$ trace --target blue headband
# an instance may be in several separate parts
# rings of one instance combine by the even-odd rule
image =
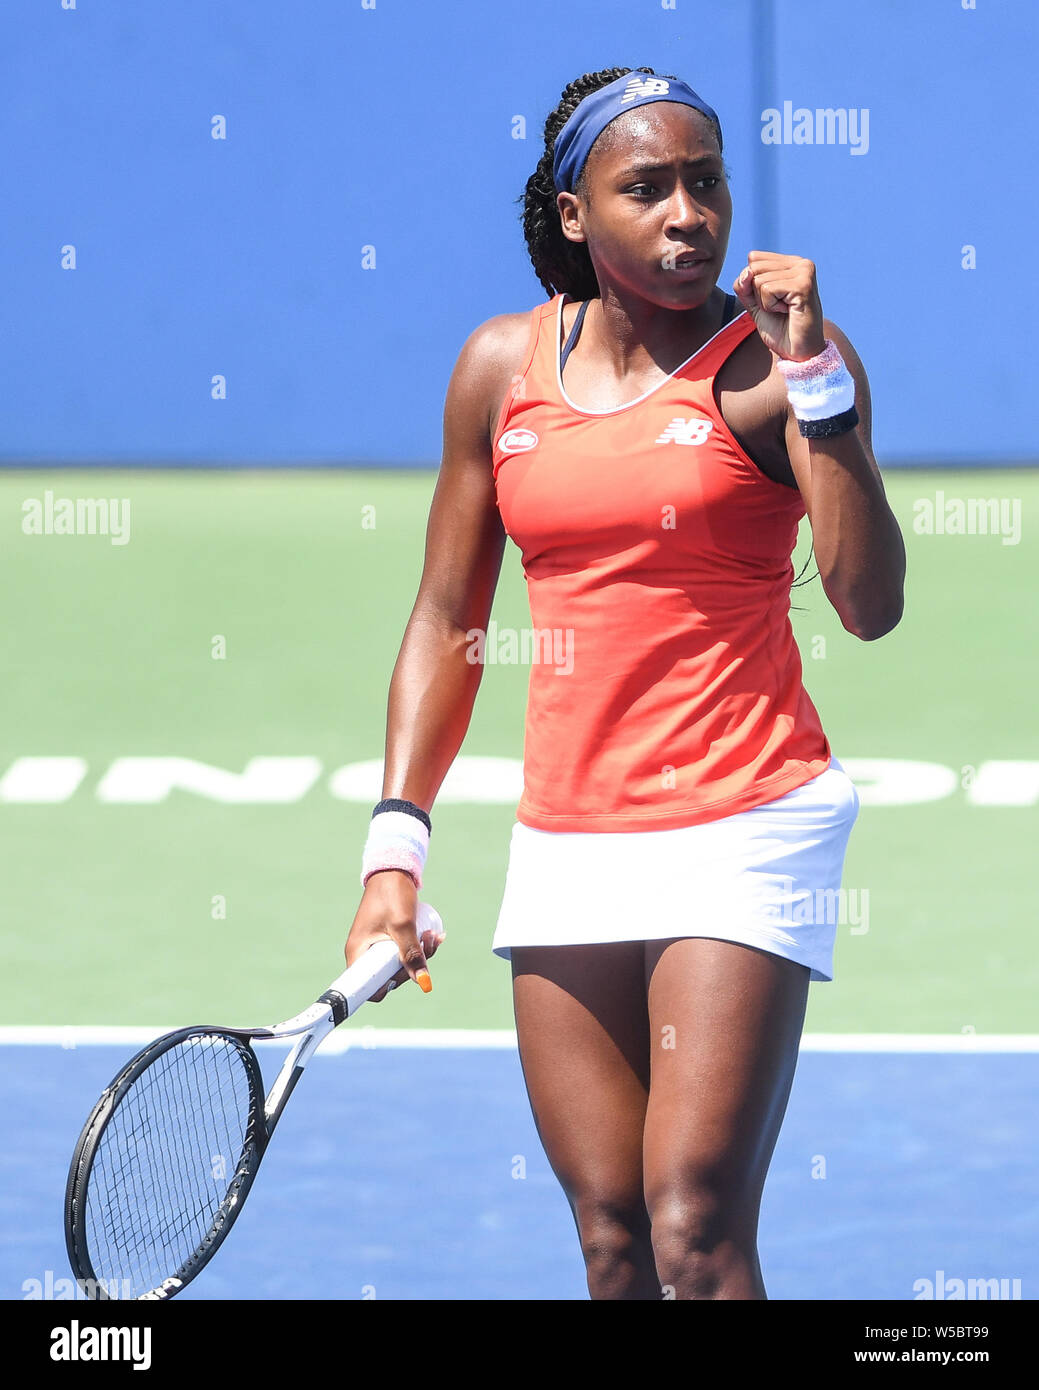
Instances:
[[[688,105],[700,111],[717,124],[720,138],[721,130],[717,114],[693,90],[680,80],[655,77],[630,71],[583,98],[556,138],[554,146],[553,173],[556,192],[571,191],[595,141],[609,123],[628,110],[653,102],[668,101]]]

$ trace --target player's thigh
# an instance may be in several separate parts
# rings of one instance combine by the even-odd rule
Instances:
[[[512,948],[513,992],[519,1054],[535,1123],[549,1161],[572,1205],[577,1201],[641,1206],[643,1126],[649,1091],[649,1054],[642,943],[606,943],[602,944]]]
[[[808,993],[809,968],[764,951],[735,943],[703,937],[644,943],[651,1046],[651,1084],[645,1124],[645,1189],[650,1213],[661,1203],[702,1204],[704,1219],[755,1223],[760,1192],[783,1119],[796,1064]]]

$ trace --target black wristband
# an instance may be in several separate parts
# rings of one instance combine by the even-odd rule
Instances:
[[[853,404],[849,409],[834,416],[820,420],[808,420],[798,419],[798,425],[801,436],[807,438],[827,438],[847,432],[859,424],[859,416],[856,408]]]
[[[420,820],[431,834],[431,822],[427,813],[415,804],[403,799],[388,798],[381,801],[374,808],[372,818],[384,811],[400,811],[414,816]]]

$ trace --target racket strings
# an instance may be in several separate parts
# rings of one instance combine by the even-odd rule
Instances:
[[[111,1296],[135,1298],[155,1288],[178,1271],[206,1242],[241,1171],[248,1166],[253,1154],[252,1133],[263,1098],[256,1095],[242,1045],[224,1036],[197,1034],[168,1049],[143,1071],[118,1103],[102,1135],[93,1159],[85,1207],[87,1241],[93,1268]]]

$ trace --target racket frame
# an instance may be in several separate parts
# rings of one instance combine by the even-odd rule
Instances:
[[[65,1231],[67,1252],[79,1289],[96,1301],[113,1301],[104,1281],[93,1268],[89,1252],[86,1193],[93,1164],[105,1132],[118,1107],[137,1079],[167,1052],[193,1037],[226,1038],[236,1045],[248,1078],[251,1104],[241,1155],[207,1234],[185,1262],[154,1289],[137,1297],[137,1301],[170,1298],[195,1277],[217,1250],[233,1224],[256,1175],[271,1132],[266,1123],[263,1078],[255,1052],[240,1031],[206,1025],[178,1029],[159,1038],[134,1055],[103,1092],[83,1128],[72,1157],[65,1193]]]
[[[223,1037],[236,1043],[247,1070],[253,1106],[243,1150],[249,1161],[239,1162],[209,1231],[189,1258],[173,1274],[134,1301],[168,1300],[181,1291],[207,1264],[230,1231],[255,1178],[261,1160],[283,1110],[308,1061],[327,1036],[401,969],[397,946],[389,939],[372,944],[361,958],[339,976],[316,1002],[296,1016],[277,1024],[245,1029],[208,1025],[180,1028],[154,1040],[127,1062],[99,1098],[81,1132],[72,1157],[65,1193],[65,1231],[68,1256],[79,1287],[90,1299],[111,1300],[104,1281],[97,1276],[90,1261],[86,1223],[86,1197],[92,1165],[104,1133],[119,1104],[142,1073],[169,1050],[191,1037]],[[254,1041],[272,1041],[299,1035],[265,1097],[259,1061],[250,1044]],[[429,920],[427,904],[420,904],[419,934]]]

